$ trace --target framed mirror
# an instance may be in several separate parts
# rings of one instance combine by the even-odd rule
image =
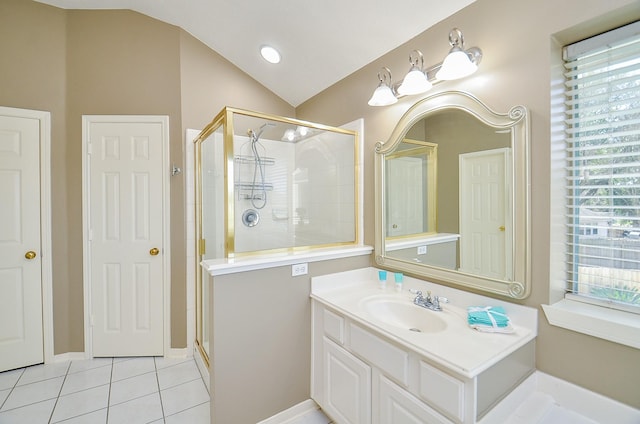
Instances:
[[[529,117],[525,106],[515,106],[506,113],[495,112],[469,93],[451,91],[434,94],[416,103],[401,118],[387,142],[376,144],[375,175],[376,214],[375,259],[378,265],[392,270],[519,299],[527,297],[530,292],[530,214]]]

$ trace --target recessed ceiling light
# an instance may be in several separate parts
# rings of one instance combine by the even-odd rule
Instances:
[[[263,58],[267,61],[271,63],[276,64],[280,62],[281,58],[280,53],[274,48],[270,46],[265,45],[260,48],[260,52]]]

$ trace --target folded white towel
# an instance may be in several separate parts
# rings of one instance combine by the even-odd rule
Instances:
[[[495,327],[490,325],[474,324],[470,325],[470,327],[478,331],[484,332],[495,333],[505,333],[507,334],[515,332],[515,329],[510,322],[505,326],[501,327]]]

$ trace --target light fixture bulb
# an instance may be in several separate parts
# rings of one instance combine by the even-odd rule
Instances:
[[[263,58],[270,63],[275,64],[279,63],[281,59],[281,56],[279,52],[274,48],[270,46],[265,45],[260,48],[260,52]]]
[[[385,106],[393,104],[397,102],[398,100],[394,94],[389,86],[385,82],[380,82],[380,83],[374,92],[368,103],[371,106]]]
[[[287,129],[284,133],[283,139],[287,141],[294,141],[296,134],[295,135],[295,130],[291,129]]]
[[[424,72],[416,66],[413,66],[407,74],[404,79],[398,90],[399,95],[412,95],[424,93],[432,88],[432,85],[427,78]]]
[[[436,74],[436,78],[440,80],[453,80],[462,78],[473,74],[477,69],[477,65],[471,61],[467,53],[458,48],[454,47],[446,57],[440,69]]]
[[[307,135],[309,132],[309,128],[302,126],[298,126],[296,130],[296,131],[299,135],[303,137]]]

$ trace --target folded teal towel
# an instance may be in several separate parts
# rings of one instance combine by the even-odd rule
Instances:
[[[498,306],[492,307],[477,307],[473,306],[467,308],[468,314],[468,325],[485,325],[495,327],[504,327],[508,326],[510,321],[503,307]]]

